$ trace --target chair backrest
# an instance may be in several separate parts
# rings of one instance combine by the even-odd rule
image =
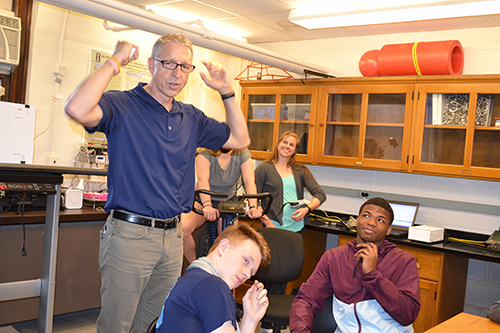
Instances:
[[[316,314],[313,324],[313,327],[311,333],[330,333],[336,331],[337,325],[332,312],[332,306],[333,296],[329,296],[326,301],[325,308],[317,313]]]
[[[256,230],[263,235],[271,250],[271,263],[266,267],[260,268],[254,278],[265,284],[282,284],[299,278],[301,274],[304,260],[304,244],[302,236],[298,233],[282,229],[274,228],[257,228]]]

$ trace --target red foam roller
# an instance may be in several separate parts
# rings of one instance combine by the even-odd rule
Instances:
[[[365,76],[379,76],[378,67],[378,62],[379,50],[370,50],[365,53],[361,58],[358,65],[359,65],[360,72]]]
[[[464,58],[462,44],[457,40],[449,40],[447,41],[426,42],[397,44],[389,44],[382,47],[377,57],[378,71],[380,76],[417,75],[462,75]],[[375,76],[373,75],[366,75],[362,72],[364,76]]]

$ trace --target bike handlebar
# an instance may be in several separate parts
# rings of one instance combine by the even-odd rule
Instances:
[[[271,206],[273,199],[272,194],[268,192],[253,194],[246,194],[238,196],[237,195],[238,201],[242,201],[242,199],[254,198],[257,199],[268,199],[266,206],[263,211],[262,215],[267,214]],[[208,190],[203,189],[199,189],[195,191],[195,198],[201,193],[209,195],[216,198],[227,199],[231,198],[229,193],[215,192]],[[203,211],[195,208],[194,200],[192,210],[199,215],[203,215]],[[242,217],[248,217],[245,213]]]

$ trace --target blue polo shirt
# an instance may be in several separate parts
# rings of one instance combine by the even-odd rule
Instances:
[[[139,83],[137,87],[128,91],[106,91],[99,102],[104,116],[96,128],[86,130],[90,132],[97,130],[105,133],[108,141],[109,168],[107,177],[109,192],[105,209],[108,214],[113,209],[119,209],[141,215],[164,219],[173,217],[182,212],[189,212],[193,205],[195,180],[195,158],[197,146],[218,150],[228,140],[230,133],[229,126],[206,116],[202,111],[190,105],[173,100],[172,110],[168,111],[148,93],[144,89],[145,83]]]

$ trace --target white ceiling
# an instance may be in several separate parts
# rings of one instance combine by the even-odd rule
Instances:
[[[288,21],[289,11],[294,8],[294,4],[305,0],[172,0],[168,1],[154,0],[119,0],[140,7],[159,3],[163,7],[174,10],[189,12],[205,23],[210,22],[217,22],[245,32],[245,37],[249,43],[254,44],[270,42],[277,42],[332,38],[377,35],[397,33],[426,32],[432,31],[490,27],[500,26],[500,15],[495,15],[448,19],[403,23],[397,23],[367,26],[359,26],[343,28],[336,28],[308,30]],[[213,31],[220,34],[224,33]]]

